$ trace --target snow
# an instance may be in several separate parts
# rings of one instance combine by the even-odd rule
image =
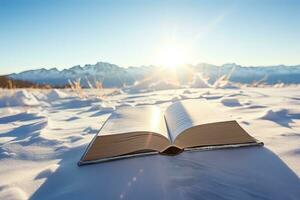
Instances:
[[[19,90],[21,91],[13,92],[15,91],[6,92],[6,95],[1,98],[0,101],[0,107],[11,106],[38,106],[39,104],[38,100],[30,93],[25,90]]]
[[[68,97],[66,96],[68,95],[63,92],[57,89],[54,89],[50,91],[47,96],[48,100],[52,101],[60,99]]]
[[[77,65],[68,69],[60,70],[55,68],[49,69],[41,69],[25,71],[20,73],[10,74],[9,77],[15,79],[31,81],[42,84],[48,84],[54,86],[63,86],[67,84],[69,80],[74,81],[81,80],[81,85],[85,87],[95,86],[97,81],[102,82],[103,86],[110,87],[121,87],[124,85],[133,85],[136,81],[140,82],[150,75],[156,73],[156,77],[160,75],[161,71],[157,73],[159,66],[152,66],[130,67],[126,68],[104,62],[99,62],[93,65],[89,64],[82,66]],[[264,82],[268,84],[277,84],[277,87],[282,87],[282,84],[300,84],[300,65],[294,66],[286,66],[282,65],[274,66],[258,66],[254,67],[248,66],[247,67],[238,65],[233,63],[216,66],[211,64],[201,63],[200,64],[194,65],[183,66],[196,73],[198,73],[202,76],[207,78],[208,83],[202,82],[202,77],[195,77],[193,85],[195,87],[203,87],[212,84],[221,77],[225,77],[230,75],[229,80],[235,83],[245,83],[252,84]],[[219,83],[214,86],[221,87],[231,88],[236,86],[227,82]],[[184,73],[180,73],[180,76],[185,77]],[[169,74],[165,74],[165,76],[169,76]]]
[[[26,200],[27,198],[26,194],[20,189],[17,187],[4,187],[3,189],[2,187],[2,192],[0,194],[0,199],[11,200]]]
[[[177,89],[181,88],[181,86],[177,84],[170,81],[164,80],[157,80],[156,78],[154,79],[150,79],[139,82],[137,82],[133,85],[126,88],[126,89],[129,93],[146,92],[162,90]]]
[[[239,87],[235,85],[231,82],[230,83],[229,78],[227,75],[223,75],[225,76],[222,76],[215,81],[213,87],[215,88],[230,89],[238,89]]]
[[[149,87],[150,90],[161,90],[174,89],[179,88],[181,87],[177,85],[179,84],[175,84],[171,82],[165,81],[157,81],[157,82],[150,84]]]
[[[274,110],[270,109],[271,110],[267,110],[265,114],[260,118],[262,119],[269,120],[279,124],[282,126],[290,127],[290,123],[294,124],[295,123],[294,120],[296,119],[300,119],[300,113],[291,113],[290,110],[286,109],[278,109]]]
[[[258,88],[250,87],[235,87],[231,89],[221,87],[170,89],[135,93],[117,92],[102,98],[98,98],[99,91],[95,89],[82,91],[86,94],[82,98],[70,90],[40,90],[36,89],[20,90],[0,90],[0,199],[153,199],[299,199],[300,193],[300,103],[299,86],[283,86]],[[215,109],[226,113],[237,120],[252,136],[265,143],[265,147],[255,147],[197,152],[184,152],[176,156],[151,156],[128,159],[86,166],[78,167],[77,163],[87,146],[113,110],[124,106],[157,105],[164,109],[173,102],[181,99],[201,99],[209,101]],[[159,85],[159,90],[165,85]]]
[[[192,83],[191,82],[190,87],[195,88],[207,88],[211,87],[211,86],[205,78],[203,78],[201,74],[196,74],[198,75],[194,75]]]
[[[221,101],[221,102],[224,106],[235,107],[241,106],[241,105],[238,99],[236,98],[223,98]]]

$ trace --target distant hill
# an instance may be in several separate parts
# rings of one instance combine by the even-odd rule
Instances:
[[[15,80],[29,81],[36,84],[49,85],[59,87],[64,87],[75,81],[80,80],[81,87],[88,87],[96,85],[100,81],[103,87],[121,87],[125,85],[131,85],[138,81],[142,81],[151,75],[155,75],[160,68],[156,66],[149,66],[122,68],[114,64],[99,62],[94,65],[75,66],[68,69],[60,70],[55,68],[49,69],[41,69],[25,71],[20,73],[16,73],[8,75],[9,78]],[[208,82],[212,83],[221,76],[226,76],[231,82],[242,83],[246,83],[263,82],[267,84],[283,83],[290,84],[296,84],[300,83],[300,65],[294,66],[287,66],[283,65],[271,66],[244,67],[233,63],[219,66],[203,63],[195,65],[187,65],[178,73],[181,84],[186,84],[186,81],[190,80],[185,77],[191,75],[186,72],[191,71],[193,75],[201,73],[204,77],[208,78]],[[166,72],[166,77],[169,75]]]
[[[0,88],[10,88],[8,89],[16,88],[45,88],[48,86],[35,83],[29,81],[21,80],[15,80],[11,78],[8,76],[0,76]]]

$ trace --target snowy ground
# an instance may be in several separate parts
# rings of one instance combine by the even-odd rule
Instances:
[[[97,97],[98,92],[94,90],[85,90],[80,96],[68,90],[20,90],[14,91],[0,90],[0,199],[125,199],[254,199],[300,199],[300,87],[270,88],[212,89],[182,89],[130,94],[116,92],[101,98]],[[76,165],[88,144],[112,111],[121,106],[156,105],[164,108],[175,101],[190,98],[202,99],[211,102],[217,110],[227,113],[237,119],[244,128],[254,137],[265,143],[265,147],[254,147],[236,149],[199,152],[185,152],[175,157],[161,156],[152,156],[122,160],[94,165],[80,167]]]

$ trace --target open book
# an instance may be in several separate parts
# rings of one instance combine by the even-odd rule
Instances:
[[[94,138],[79,162],[79,165],[135,156],[154,154],[158,153],[168,155],[175,155],[185,150],[195,150],[213,148],[233,147],[257,145],[263,144],[252,137],[234,120],[211,107],[208,102],[197,100],[186,100],[174,103],[167,108],[166,111],[162,111],[159,107],[155,106],[127,107],[120,108],[113,113],[111,115],[104,124],[99,132]]]

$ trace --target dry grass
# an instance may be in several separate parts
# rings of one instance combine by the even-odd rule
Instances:
[[[249,86],[254,87],[261,87],[259,86],[265,85],[265,81],[266,81],[268,77],[266,74],[263,78],[257,81],[253,81],[253,83]]]
[[[103,99],[105,99],[107,95],[107,89],[104,89],[101,81],[95,80],[97,81],[93,81],[94,83],[95,84],[90,83],[92,82],[86,78],[87,84],[88,84],[88,88],[83,88],[81,83],[81,79],[77,79],[76,81],[68,80],[70,88],[75,94],[81,98],[85,98],[89,97],[89,94],[93,94],[93,96],[96,96],[96,98]],[[90,93],[88,91],[92,90],[92,92]],[[118,89],[114,88],[113,91]],[[111,92],[110,92],[108,93],[113,93]]]
[[[83,90],[81,86],[81,80],[80,78],[75,81],[69,80],[68,80],[71,90],[75,93],[81,98],[86,98],[87,96]]]

